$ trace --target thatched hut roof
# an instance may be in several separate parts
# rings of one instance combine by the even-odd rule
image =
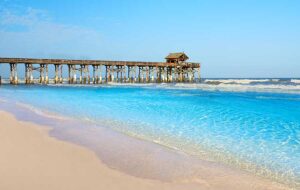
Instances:
[[[164,58],[167,59],[177,59],[182,58],[186,60],[190,58],[183,52],[179,52],[177,53],[171,53],[166,57]]]

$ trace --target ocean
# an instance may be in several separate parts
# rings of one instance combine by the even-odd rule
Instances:
[[[14,86],[10,85],[0,85],[0,100],[34,111],[45,116],[64,117],[83,121],[88,124],[101,127],[106,127],[125,134],[152,142],[207,160],[218,162],[276,180],[280,182],[289,184],[300,188],[300,79],[203,79],[202,83],[162,84],[116,84],[92,85],[23,85]]]

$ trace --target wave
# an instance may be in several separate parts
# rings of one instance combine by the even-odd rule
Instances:
[[[300,84],[300,79],[291,79],[292,84],[293,83]]]
[[[270,80],[268,79],[205,79],[204,82],[210,84],[249,84],[255,82],[267,82]]]
[[[70,120],[70,118],[62,116],[59,116],[59,115],[52,112],[51,112],[44,110],[41,109],[31,105],[19,102],[16,102],[16,106],[29,110],[34,113],[41,116],[48,118],[62,120]]]
[[[193,89],[197,89],[211,91],[218,91],[239,92],[264,92],[285,93],[291,93],[300,94],[300,85],[273,85],[275,84],[270,85],[262,84],[258,85],[242,84],[220,84],[216,85],[203,83],[197,84],[178,83],[173,86],[169,86],[169,88]]]
[[[220,91],[243,92],[265,92],[288,93],[293,93],[300,94],[300,78],[282,78],[248,79],[244,78],[238,79],[219,79],[202,79],[201,83],[122,83],[112,82],[100,84],[69,84],[65,83],[61,84],[49,84],[46,86],[63,87],[87,87],[100,88],[111,88],[120,87],[124,88],[128,87],[129,88],[133,87],[154,88],[184,89],[197,89],[211,91]],[[7,80],[2,83],[8,82]]]
[[[0,98],[0,103],[6,103],[7,101],[7,100]]]
[[[260,84],[280,84],[291,85],[300,84],[300,79],[296,79],[282,78],[274,78],[272,79],[205,79],[204,78],[203,83],[210,84],[216,84],[214,85],[223,84],[253,84],[251,85]]]

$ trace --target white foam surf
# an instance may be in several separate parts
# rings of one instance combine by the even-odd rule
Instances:
[[[296,84],[300,84],[300,79],[291,79],[291,82]]]
[[[198,89],[210,91],[219,91],[240,92],[264,92],[285,93],[293,93],[300,94],[300,85],[281,85],[275,84],[277,85],[271,84],[267,84],[269,85],[263,84],[256,85],[234,84],[220,84],[216,85],[203,83],[197,84],[178,83],[174,85],[175,88],[190,89]]]
[[[205,79],[204,82],[210,84],[219,84],[217,83],[222,84],[249,84],[255,82],[267,82],[271,80],[269,79]]]
[[[16,102],[16,106],[29,110],[34,113],[43,117],[54,119],[63,120],[69,120],[69,118],[64,116],[59,116],[61,115],[56,114],[53,112],[51,112],[44,110],[41,109],[36,107],[29,104],[22,103],[20,102]]]

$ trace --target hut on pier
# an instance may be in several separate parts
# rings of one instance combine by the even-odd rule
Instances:
[[[184,62],[190,58],[183,52],[178,52],[180,53],[171,53],[166,57],[165,58],[167,63],[179,63]]]

